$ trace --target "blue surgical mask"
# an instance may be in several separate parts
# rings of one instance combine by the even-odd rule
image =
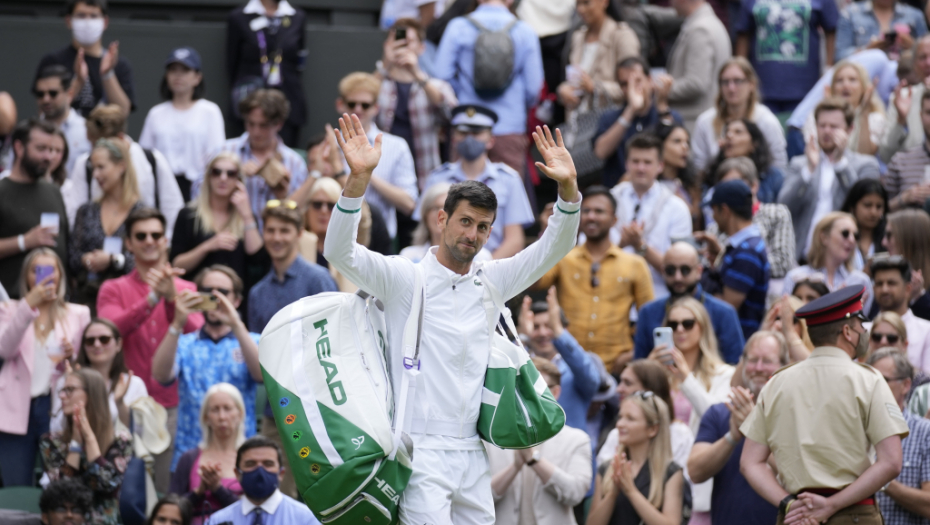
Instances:
[[[485,143],[480,141],[470,134],[457,144],[456,149],[459,155],[466,161],[473,161],[486,152],[487,147]]]
[[[271,496],[278,487],[279,481],[279,477],[277,473],[269,471],[262,467],[260,467],[248,472],[242,472],[240,484],[245,494],[253,499],[262,500]]]

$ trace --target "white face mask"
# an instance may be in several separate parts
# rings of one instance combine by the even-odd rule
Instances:
[[[72,19],[72,30],[74,39],[81,45],[90,45],[96,43],[101,39],[104,29],[104,18],[88,18],[86,19]]]

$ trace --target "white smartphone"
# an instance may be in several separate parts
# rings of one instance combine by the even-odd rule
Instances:
[[[673,347],[673,330],[669,327],[658,327],[654,329],[653,335],[654,343],[653,348],[657,348],[661,345],[665,345],[665,350],[661,359],[664,364],[673,364],[674,362],[670,355],[665,355],[665,352],[669,352]]]

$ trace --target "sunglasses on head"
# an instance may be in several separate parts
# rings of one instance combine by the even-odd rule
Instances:
[[[654,408],[658,408],[655,400],[655,396],[654,392],[650,391],[645,391],[641,390],[635,392],[630,395],[639,398],[643,400],[651,400]]]
[[[873,342],[877,343],[881,343],[884,338],[889,344],[895,344],[900,340],[900,336],[896,334],[887,334],[877,333],[873,332],[870,337]]]
[[[135,239],[140,242],[144,242],[147,237],[151,236],[152,240],[158,242],[165,234],[161,232],[137,232],[133,235]]]
[[[677,331],[679,325],[683,327],[685,331],[689,331],[694,328],[696,323],[696,319],[688,319],[680,321],[667,321],[666,326],[670,328],[674,331]]]
[[[59,94],[61,90],[50,90],[44,91],[38,90],[34,90],[34,94],[37,99],[43,99],[47,94],[51,98],[56,98]]]
[[[310,204],[313,209],[318,211],[323,209],[324,205],[331,212],[335,209],[336,203],[329,202],[325,201],[311,201]]]
[[[238,178],[239,174],[239,170],[224,170],[219,168],[213,167],[215,168],[211,168],[211,176],[216,177],[220,177],[224,174],[230,179]]]
[[[103,335],[101,336],[90,336],[84,337],[83,341],[84,347],[90,347],[95,345],[96,341],[99,341],[104,346],[109,344],[113,337],[109,335]]]
[[[272,199],[272,200],[267,201],[265,208],[270,209],[277,208],[282,206],[288,209],[293,210],[297,208],[297,202],[290,200],[286,200]]]
[[[678,271],[681,273],[682,277],[688,277],[692,270],[692,266],[682,265],[683,266],[666,265],[664,268],[664,272],[666,276],[670,277],[674,277]]]
[[[357,107],[361,107],[362,110],[367,110],[373,105],[372,103],[343,100],[348,108],[353,110]]]
[[[845,229],[840,232],[842,236],[845,239],[849,239],[851,235],[855,240],[859,240],[859,236],[860,237],[858,232],[854,232],[848,229]]]

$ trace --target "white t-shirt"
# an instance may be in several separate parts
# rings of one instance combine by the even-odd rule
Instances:
[[[199,99],[189,109],[181,110],[174,107],[169,100],[153,107],[148,113],[138,142],[143,148],[160,150],[168,160],[176,174],[182,174],[192,182],[201,179],[212,154],[221,149],[226,139],[223,115],[218,105],[205,99]]]
[[[65,417],[61,409],[61,401],[57,394],[64,385],[64,377],[61,377],[57,383],[52,398],[52,419],[50,423],[50,431],[54,433],[63,431],[65,426]],[[124,405],[128,407],[138,399],[148,396],[147,389],[143,380],[136,376],[132,376],[126,393],[123,400]],[[112,393],[109,393],[110,383],[109,378],[107,381],[108,401],[113,424],[116,425],[118,421],[118,410]]]

